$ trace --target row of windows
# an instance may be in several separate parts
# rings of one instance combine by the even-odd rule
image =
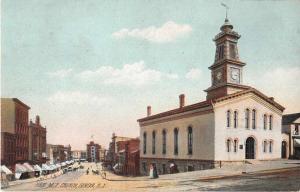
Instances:
[[[250,113],[250,109],[246,109],[245,112],[245,128],[249,129],[250,127],[250,116],[252,116],[252,120],[251,118],[252,124],[252,129],[256,129],[257,115],[257,113],[255,109],[252,110],[251,115]],[[264,114],[263,119],[263,128],[266,130],[268,126],[270,131],[273,127],[273,116],[271,115]],[[235,111],[233,113],[233,127],[236,128],[238,127],[238,113],[239,112]],[[229,110],[227,110],[227,115],[226,120],[227,118],[226,125],[228,128],[231,127],[231,111]]]
[[[264,140],[263,145],[263,152],[266,153],[268,148],[268,143],[269,145],[269,152],[272,153],[273,149],[273,142],[271,139],[269,142],[266,140]]]
[[[235,44],[230,43],[229,46],[229,55],[231,59],[235,59],[237,57],[236,46]],[[217,50],[217,59],[219,60],[223,59],[225,55],[224,52],[225,47],[223,44],[218,46],[216,52]]]
[[[234,139],[233,142],[229,137],[226,141],[226,150],[227,152],[231,152],[232,150],[232,143],[233,143],[233,148],[233,152],[237,152],[238,148],[238,139]],[[263,152],[266,153],[268,148],[268,144],[269,146],[269,152],[272,153],[273,149],[273,140],[270,140],[269,142],[266,140],[264,140],[263,143]]]
[[[188,127],[187,132],[187,142],[188,154],[190,154],[190,156],[193,152],[193,131],[192,127]],[[178,155],[178,150],[179,152],[178,145],[178,141],[179,137],[178,132],[179,134],[179,129],[177,128],[175,128],[173,132],[174,140],[174,145],[173,152],[174,150],[174,155]],[[162,133],[162,154],[166,154],[167,133],[166,130],[163,130]],[[156,152],[156,131],[153,131],[152,134],[152,154],[155,154]],[[147,152],[147,134],[148,133],[144,132],[143,137],[143,153],[146,154]]]
[[[232,150],[232,140],[231,139],[227,139],[226,144],[226,150],[227,152],[231,152]],[[238,139],[234,139],[233,144],[233,152],[237,152],[238,148]]]

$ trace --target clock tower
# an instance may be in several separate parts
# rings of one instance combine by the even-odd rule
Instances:
[[[220,28],[221,32],[215,36],[214,40],[216,45],[215,59],[213,64],[209,68],[211,71],[211,78],[212,84],[209,88],[205,90],[207,93],[207,99],[212,99],[228,95],[249,88],[248,86],[242,85],[243,70],[243,66],[245,66],[244,62],[240,61],[239,57],[237,44],[238,40],[241,36],[237,32],[233,31],[233,26],[226,17],[224,24]]]

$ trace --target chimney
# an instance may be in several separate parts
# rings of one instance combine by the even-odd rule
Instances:
[[[185,96],[186,95],[182,94],[180,95],[179,96],[179,107],[181,108],[185,106]]]
[[[151,106],[147,106],[147,117],[151,116]]]
[[[40,125],[40,118],[37,114],[35,122],[37,125]]]
[[[269,97],[270,100],[274,101],[274,97]]]

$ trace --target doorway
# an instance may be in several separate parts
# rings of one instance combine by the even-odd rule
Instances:
[[[245,156],[246,159],[255,159],[255,141],[253,137],[248,137],[246,141],[246,145]]]
[[[286,155],[287,149],[287,142],[286,141],[282,141],[281,155],[282,158],[287,158],[287,153]]]

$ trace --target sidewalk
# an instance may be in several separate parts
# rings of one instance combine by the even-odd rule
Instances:
[[[243,174],[243,172],[248,174],[252,173],[268,171],[275,171],[277,170],[291,168],[296,167],[300,167],[300,160],[274,160],[272,161],[261,161],[261,164],[253,164],[237,165],[225,166],[221,168],[218,168],[198,171],[179,173],[178,174],[160,175],[159,179],[165,179],[178,180],[176,179],[185,180],[191,180],[196,178],[199,179],[203,179],[203,180],[211,178],[218,178],[228,176],[234,176]]]

